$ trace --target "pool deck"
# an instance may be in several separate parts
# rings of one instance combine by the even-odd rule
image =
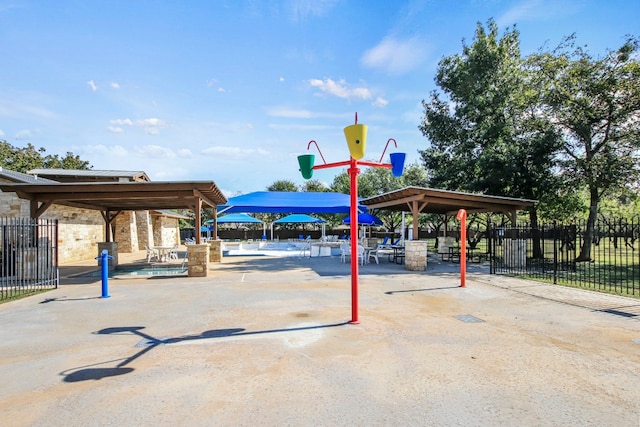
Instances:
[[[93,265],[62,266],[62,287],[50,292],[0,305],[0,415],[2,426],[102,426],[106,425],[273,426],[505,425],[568,426],[601,425],[640,426],[640,300],[490,275],[483,264],[470,264],[466,288],[460,288],[459,265],[430,258],[426,272],[411,272],[387,261],[361,266],[359,280],[359,324],[351,324],[350,266],[333,257],[229,257],[211,265],[208,277],[118,279],[110,281],[110,298],[100,298],[100,279],[69,277]],[[138,253],[121,258],[121,262],[139,260]]]

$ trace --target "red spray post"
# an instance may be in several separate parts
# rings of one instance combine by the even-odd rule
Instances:
[[[457,218],[461,223],[460,241],[461,241],[460,263],[461,273],[461,280],[460,287],[466,287],[466,239],[467,241],[466,232],[466,221],[467,213],[465,209],[460,209],[457,214]]]

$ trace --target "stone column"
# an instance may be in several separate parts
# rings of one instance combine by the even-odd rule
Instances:
[[[212,262],[221,262],[223,257],[222,246],[222,240],[212,240],[208,242],[210,248],[209,251],[209,261]]]
[[[405,264],[407,270],[418,271],[424,271],[427,267],[427,256],[428,242],[426,241],[412,240],[414,241],[405,241]]]
[[[524,239],[503,239],[504,253],[504,263],[506,267],[521,269],[525,269],[526,265],[527,241]]]
[[[207,277],[208,273],[209,255],[209,244],[191,244],[185,246],[187,247],[188,267],[188,277]]]

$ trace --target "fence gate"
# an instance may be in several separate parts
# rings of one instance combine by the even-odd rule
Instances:
[[[5,300],[13,298],[40,290],[57,288],[59,284],[58,255],[58,221],[28,218],[0,218],[0,300]]]

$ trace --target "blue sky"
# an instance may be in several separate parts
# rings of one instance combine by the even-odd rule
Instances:
[[[434,78],[439,59],[461,52],[463,38],[471,44],[477,23],[494,18],[502,32],[514,23],[519,31],[523,56],[546,44],[553,47],[572,32],[594,57],[621,46],[626,34],[640,35],[640,1],[554,0],[416,0],[412,1],[284,0],[170,1],[0,0],[0,137],[13,145],[44,147],[49,155],[71,152],[90,162],[94,169],[144,170],[153,181],[184,180],[213,180],[228,196],[263,190],[276,180],[285,179],[303,184],[295,156],[306,152],[308,142],[315,139],[328,163],[349,159],[342,128],[353,123],[355,114],[369,129],[366,158],[378,161],[388,139],[393,137],[412,163],[428,143],[418,129],[423,112],[421,103],[435,87]],[[313,177],[330,184],[339,169],[316,171]]]

